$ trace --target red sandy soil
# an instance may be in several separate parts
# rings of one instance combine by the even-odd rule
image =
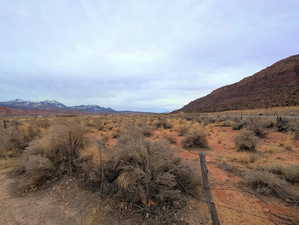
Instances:
[[[288,218],[298,215],[298,209],[288,206],[283,202],[275,198],[258,196],[240,185],[242,178],[233,175],[217,167],[217,162],[219,162],[219,157],[229,157],[237,155],[234,144],[234,138],[241,131],[235,131],[228,127],[213,127],[207,127],[209,131],[208,139],[209,149],[198,149],[186,150],[181,147],[181,141],[183,137],[178,137],[175,131],[156,130],[150,139],[157,139],[162,137],[167,133],[172,135],[176,139],[176,144],[174,144],[176,155],[188,162],[200,177],[200,169],[198,153],[202,151],[206,152],[207,165],[209,170],[209,180],[213,196],[220,219],[222,225],[282,225],[287,223],[276,216]],[[88,218],[90,213],[96,213],[98,224],[116,224],[120,224],[129,225],[125,221],[121,221],[116,218],[107,217],[104,220],[102,215],[93,204],[86,206],[85,203],[94,203],[95,196],[78,189],[75,184],[68,185],[65,181],[49,190],[43,192],[20,198],[13,197],[9,194],[8,189],[9,184],[12,180],[7,177],[4,169],[0,173],[0,225],[37,225],[41,224],[66,225],[80,225],[84,224],[97,225],[91,222],[82,223],[82,218]],[[206,203],[202,197],[200,200],[195,199],[189,202],[186,216],[190,225],[207,224],[211,224],[208,218],[209,214]],[[267,154],[266,162],[276,162],[283,165],[290,163],[299,163],[299,141],[292,142],[292,150],[280,150],[271,154]],[[266,138],[260,140],[258,147],[258,152],[267,152],[269,146],[273,146],[278,147],[288,139],[288,135],[276,132],[269,131]],[[99,131],[95,131],[88,134],[92,138],[100,139],[103,133]],[[118,141],[110,137],[108,140],[109,146],[113,146]],[[263,160],[259,160],[255,163],[266,163]]]
[[[282,202],[274,198],[257,197],[254,193],[244,191],[239,184],[241,178],[233,175],[217,167],[216,163],[220,155],[221,156],[237,154],[234,145],[234,138],[239,131],[235,131],[230,128],[224,127],[212,127],[208,136],[209,150],[200,149],[189,151],[182,149],[177,150],[177,155],[182,158],[189,160],[195,160],[199,162],[198,152],[202,151],[206,151],[207,164],[209,172],[209,180],[211,187],[213,196],[218,212],[220,219],[222,225],[275,225],[286,224],[276,216],[279,216],[287,218],[297,215],[299,211],[295,208],[289,207]],[[298,141],[293,143],[294,148],[293,152],[286,151],[271,155],[268,161],[274,161],[278,157],[280,165],[292,162],[299,163],[299,148]],[[259,149],[264,149],[266,145],[270,143],[274,145],[278,145],[286,140],[287,136],[284,134],[276,132],[270,132],[265,139],[260,141]]]

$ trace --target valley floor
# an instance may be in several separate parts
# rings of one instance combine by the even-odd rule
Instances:
[[[221,169],[221,163],[225,162],[244,170],[249,170],[261,165],[278,163],[284,165],[299,164],[299,141],[293,141],[291,150],[283,147],[288,140],[288,134],[267,130],[267,136],[260,140],[258,146],[258,153],[250,159],[249,153],[235,152],[234,137],[240,132],[228,127],[208,125],[208,141],[209,149],[198,149],[186,150],[181,147],[182,137],[179,137],[175,131],[167,131],[168,135],[172,135],[176,141],[176,155],[186,160],[197,172],[200,177],[200,169],[198,153],[202,151],[206,152],[209,172],[209,179],[214,199],[222,225],[277,225],[284,224],[295,225],[295,219],[299,212],[298,207],[292,206],[274,197],[261,196],[240,185],[241,177]],[[19,197],[12,195],[9,191],[9,187],[13,181],[8,175],[9,169],[0,169],[0,225],[37,225],[41,224],[50,225],[90,225],[101,224],[105,225],[120,224],[126,225],[139,224],[135,220],[118,218],[104,214],[101,210],[103,203],[96,201],[96,194],[82,190],[76,182],[70,179],[64,179],[45,190]],[[206,224],[211,224],[209,217],[209,212],[204,198],[189,201],[189,209],[186,215],[189,225]],[[156,130],[152,139],[157,139],[164,135],[164,131]],[[91,134],[96,137],[100,132]],[[109,143],[114,145],[114,138]]]

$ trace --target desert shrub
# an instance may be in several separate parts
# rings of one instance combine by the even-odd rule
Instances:
[[[260,124],[262,128],[273,128],[275,125],[275,120],[273,119],[269,119],[265,118],[261,120],[260,119],[259,124]]]
[[[96,118],[95,120],[94,118],[93,124],[96,129],[100,131],[104,130],[105,128],[105,126],[106,124],[104,120],[100,118]]]
[[[243,152],[241,153],[235,154],[228,157],[229,160],[233,162],[238,162],[244,164],[250,164],[255,162],[262,157],[261,156],[261,155],[257,153],[247,153]]]
[[[39,119],[35,121],[37,127],[46,129],[50,127],[50,121],[47,119]]]
[[[182,143],[183,147],[188,148],[199,147],[203,147],[203,148],[208,146],[206,136],[206,132],[205,134],[204,128],[200,127],[194,127],[190,128],[185,136],[182,141]]]
[[[183,136],[187,134],[190,127],[190,124],[188,123],[183,123],[182,125],[181,123],[178,127],[178,134],[179,136]]]
[[[144,126],[142,129],[142,132],[145,137],[149,137],[152,136],[153,132],[153,129],[152,128],[148,126]]]
[[[277,197],[287,202],[292,203],[298,203],[299,199],[299,191],[293,186],[287,183],[285,180],[281,179],[277,176],[272,173],[267,172],[263,171],[251,171],[244,175],[244,183],[249,187],[261,194],[266,195],[272,195]]]
[[[287,132],[289,128],[289,124],[288,120],[284,119],[280,117],[277,117],[276,121],[276,125],[277,131],[282,132]]]
[[[299,140],[299,128],[295,130],[294,133],[294,138],[295,140]]]
[[[235,130],[241,130],[242,128],[246,126],[246,122],[244,121],[234,121],[236,122],[232,124],[232,129]]]
[[[265,131],[263,129],[263,125],[260,121],[250,120],[250,121],[247,125],[248,130],[251,130],[257,137],[264,138],[266,135]]]
[[[235,126],[235,123],[231,120],[223,120],[225,121],[221,121],[216,124],[217,126],[222,127],[231,127]]]
[[[272,166],[267,166],[259,167],[258,170],[267,171],[271,173],[275,174],[279,176],[283,179],[291,183],[299,183],[299,165],[289,165],[285,166],[277,165],[270,165]]]
[[[120,137],[121,133],[121,130],[118,128],[116,128],[112,130],[112,136],[113,138],[117,138]]]
[[[241,176],[243,172],[237,167],[231,164],[226,162],[223,160],[221,160],[221,161],[217,163],[217,167],[221,169],[223,169],[223,170],[238,176]]]
[[[155,122],[155,124],[154,122],[156,128],[170,129],[172,128],[172,124],[165,118],[158,118]]]
[[[29,142],[33,140],[39,133],[39,131],[36,131],[33,127],[29,126],[28,128],[19,127],[11,126],[6,129],[1,129],[0,132],[0,141],[1,145],[0,146],[0,157],[9,156],[14,156],[19,154],[28,146]]]
[[[290,123],[290,127],[289,129],[293,134],[295,140],[299,140],[299,121],[295,120],[297,121],[293,121]]]
[[[240,134],[236,136],[235,140],[235,144],[237,149],[237,151],[247,151],[252,152],[256,151],[257,139],[255,136],[255,134],[251,131],[246,130],[246,131],[241,132]]]
[[[176,144],[176,140],[175,136],[170,134],[166,134],[165,137],[165,138],[168,142],[172,144]]]
[[[31,189],[38,188],[53,178],[57,179],[64,175],[71,175],[78,171],[80,167],[80,151],[86,144],[86,138],[84,137],[85,129],[76,123],[66,122],[66,123],[51,126],[46,134],[40,139],[33,141],[23,155],[16,169],[15,170],[18,177],[13,185],[18,188],[18,192],[25,191],[30,187]]]
[[[27,192],[35,190],[39,188],[47,182],[53,179],[55,169],[53,163],[48,159],[42,156],[38,155],[27,155],[21,159],[21,163],[19,163],[19,167],[13,171],[14,175],[18,177],[10,186],[10,190],[15,194],[23,194]]]
[[[186,203],[187,196],[195,194],[198,186],[200,183],[196,176],[194,176],[193,171],[179,159],[175,157],[169,145],[163,142],[152,142],[146,141],[142,135],[132,137],[129,139],[124,139],[115,147],[113,155],[103,157],[102,165],[93,169],[94,173],[91,178],[84,175],[83,177],[88,178],[89,183],[94,184],[95,188],[101,189],[103,197],[111,198],[123,204],[118,204],[121,210],[132,209],[140,213],[145,216],[146,220],[150,221],[157,216],[161,217],[172,212],[172,217],[176,211],[184,207]],[[88,167],[84,174],[90,174],[90,170]]]

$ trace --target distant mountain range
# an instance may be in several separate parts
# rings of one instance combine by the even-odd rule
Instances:
[[[253,109],[260,108],[267,108],[281,106],[295,106],[299,105],[299,55],[295,55],[277,62],[269,67],[232,85],[225,86],[215,90],[207,96],[197,99],[191,102],[175,112],[213,112],[231,110]]]
[[[71,106],[67,106],[57,101],[53,100],[48,100],[36,102],[23,100],[21,99],[17,99],[13,100],[4,102],[0,102],[0,106],[5,107],[17,109],[28,110],[43,110],[47,111],[68,112],[72,112],[93,113],[117,113],[117,111],[116,111],[111,108],[107,108],[96,105],[87,105]]]

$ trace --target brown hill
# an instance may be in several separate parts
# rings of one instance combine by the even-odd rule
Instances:
[[[261,71],[238,82],[215,90],[211,94],[193,101],[177,111],[188,112],[213,112],[229,110],[244,109],[266,108],[280,106],[292,106],[299,105],[299,55],[295,55],[282,60]]]

